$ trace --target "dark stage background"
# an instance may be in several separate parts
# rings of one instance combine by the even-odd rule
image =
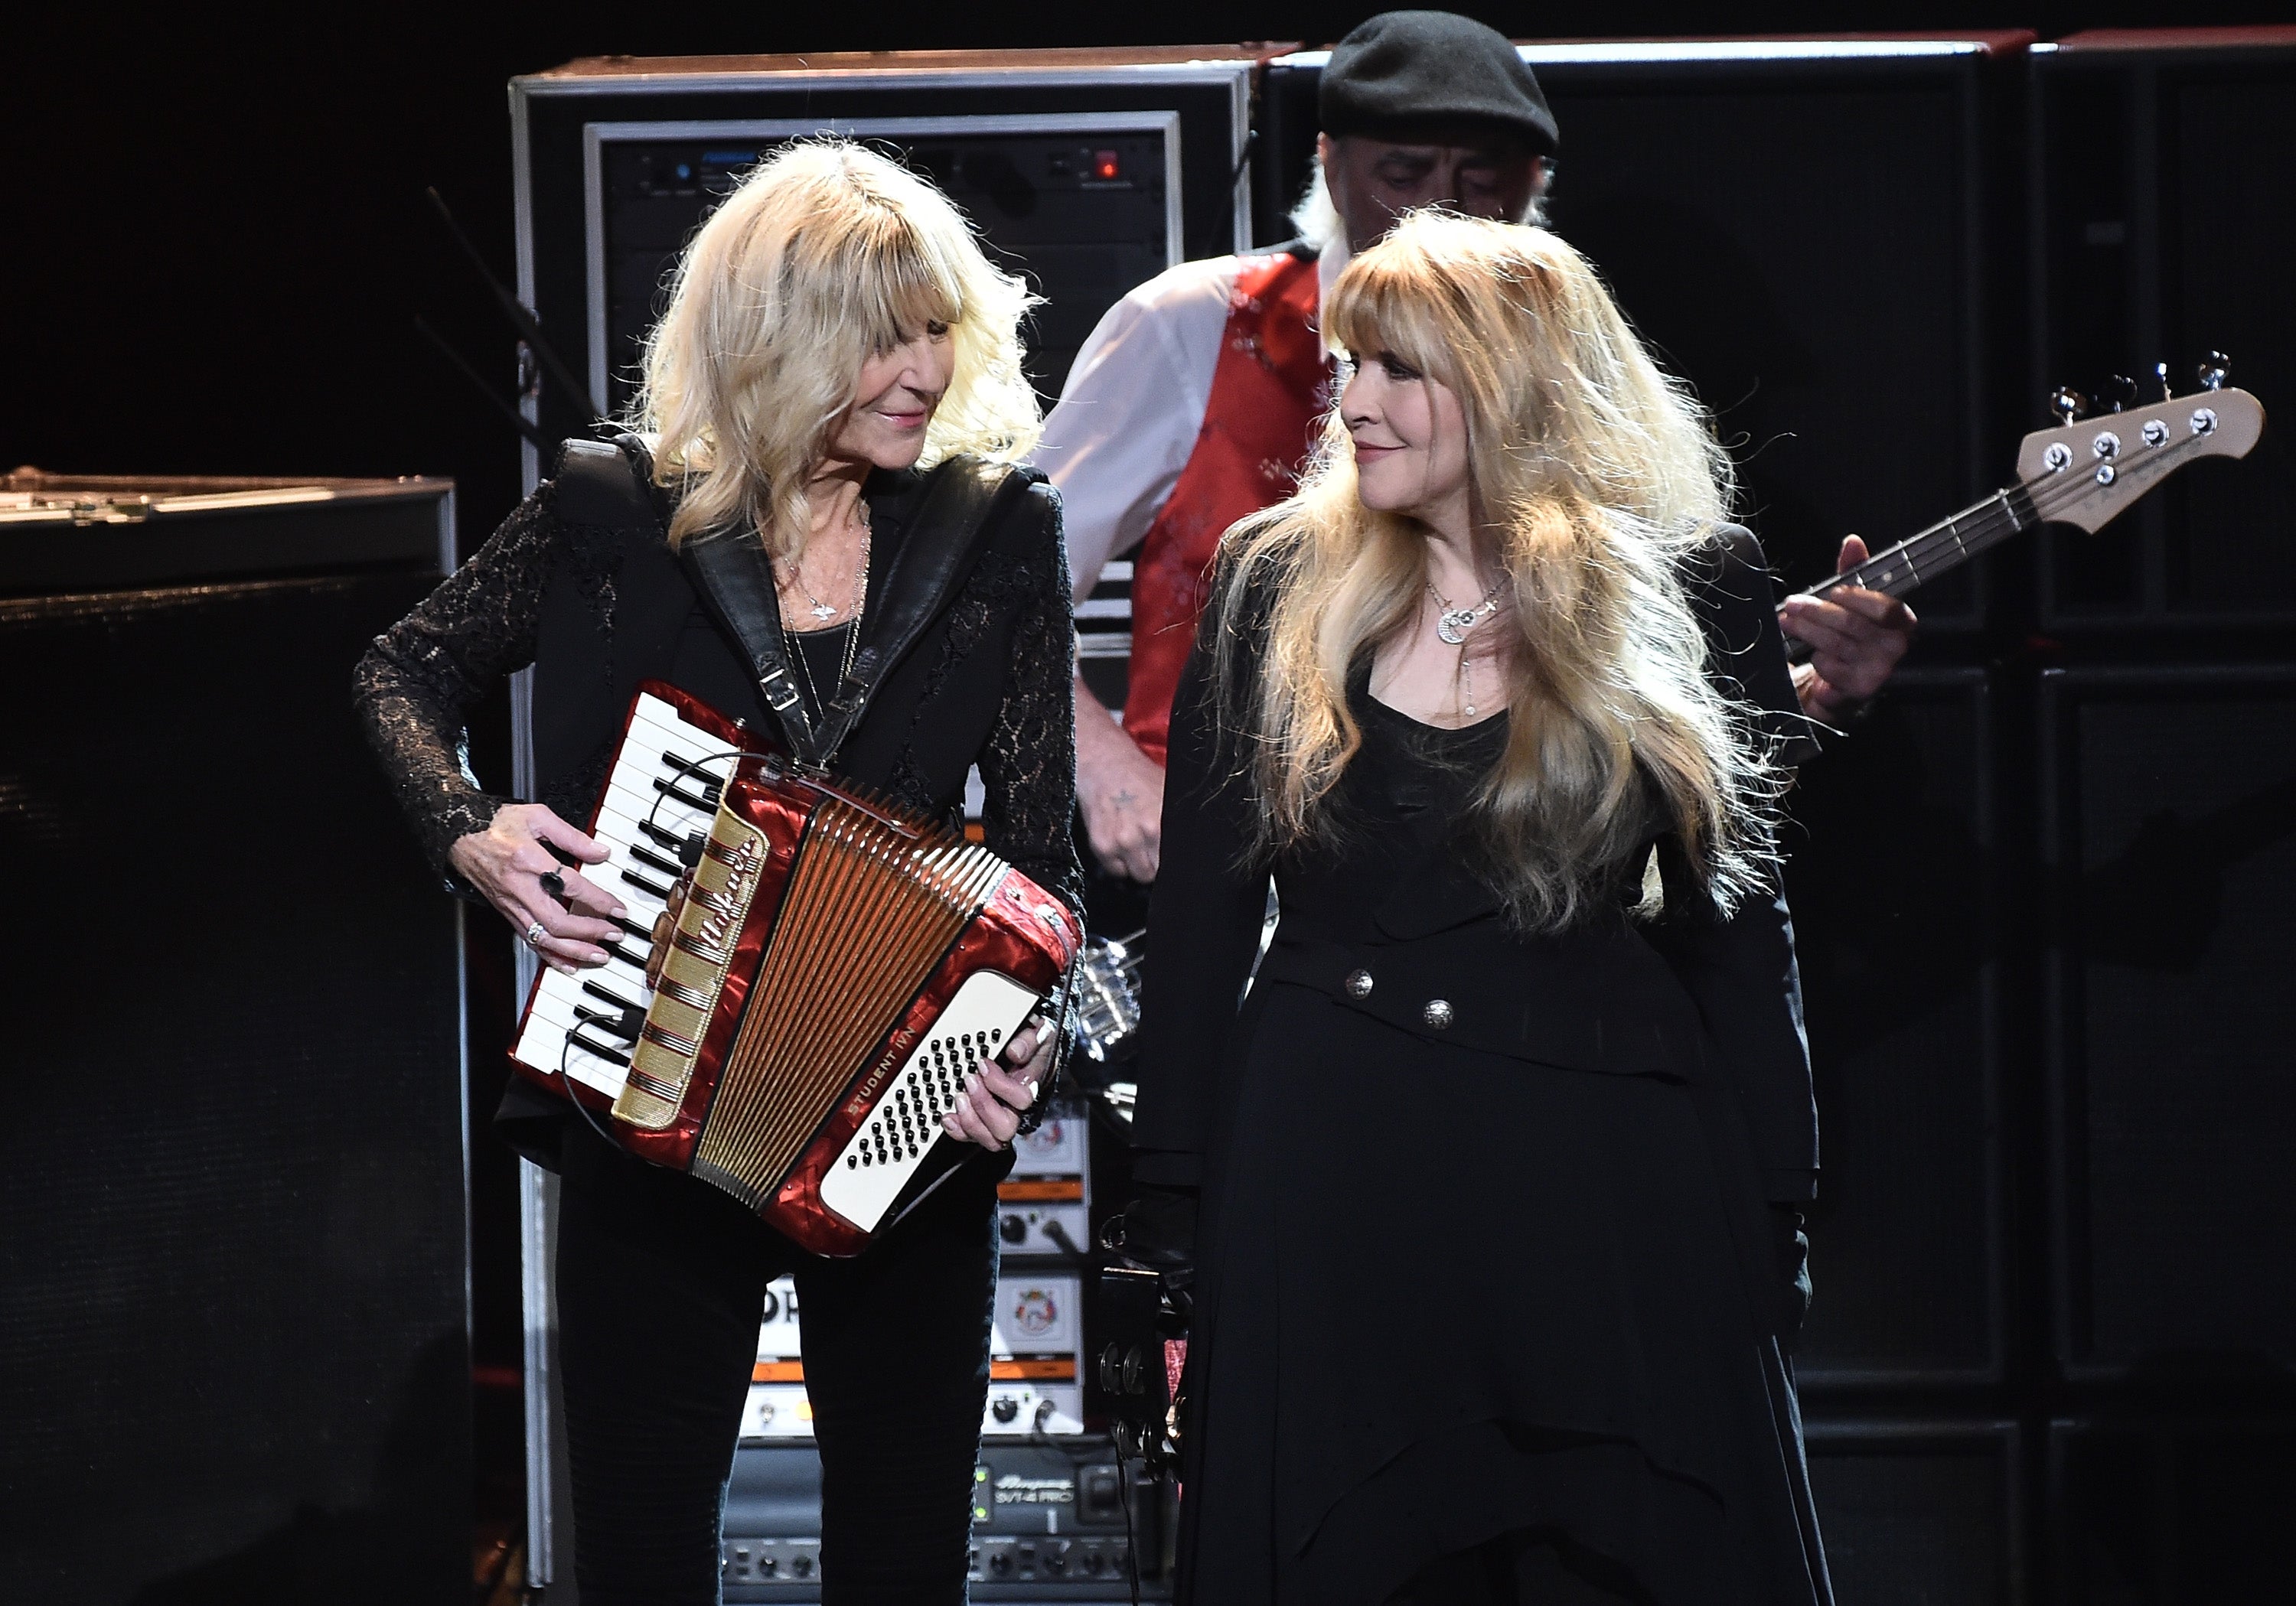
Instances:
[[[2286,911],[2296,894],[2296,656],[2290,457],[2271,435],[2248,464],[2210,465],[2095,543],[2049,535],[1919,604],[1932,626],[1898,691],[1808,781],[1794,891],[1803,931],[1830,1173],[1813,1225],[1819,1298],[1803,1359],[1816,1476],[1845,1602],[2177,1602],[2284,1597],[2296,1561],[2284,1514],[2296,1496],[2296,1283]],[[583,55],[1333,39],[1377,7],[1177,4],[1150,9],[859,7],[787,24],[746,8],[401,8],[388,12],[13,28],[0,149],[12,223],[0,242],[0,464],[92,472],[453,476],[465,553],[518,499],[520,459],[512,430],[414,332],[419,314],[510,396],[513,338],[422,201],[435,184],[503,280],[513,277],[507,79]],[[1800,87],[1841,97],[1838,120],[1782,113],[1779,85],[1742,83],[1728,112],[1658,140],[1631,87],[1551,78],[1567,143],[1556,222],[1611,268],[1626,303],[1742,431],[1755,520],[1799,579],[1815,574],[1833,510],[1796,502],[1797,454],[1850,453],[1914,487],[1892,539],[1998,483],[2046,388],[2171,359],[2181,390],[2200,349],[2221,344],[2267,406],[2296,418],[2286,263],[2296,258],[2296,68],[2194,78],[2149,58],[1993,75],[1964,119],[1956,86],[1906,91],[1904,120],[1872,83]],[[472,1241],[480,1512],[506,1520],[520,1509],[517,1235],[511,1156],[485,1135],[512,1007],[507,934],[473,919]],[[2268,6],[1752,6],[1580,5],[1461,7],[1515,37],[2034,28],[2265,23]],[[1972,301],[1906,266],[1937,242],[1890,246],[1892,200],[1967,185],[1972,237],[1937,249],[1982,292]],[[1843,224],[1863,242],[1854,285],[1717,249],[1802,220]],[[1655,259],[1703,251],[1734,316],[1711,320]],[[1824,342],[1835,325],[1890,329],[1869,373],[1845,373]],[[1633,185],[1670,198],[1680,234],[1615,202]],[[480,766],[504,784],[502,731],[479,732]]]

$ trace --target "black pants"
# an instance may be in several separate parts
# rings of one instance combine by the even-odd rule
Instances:
[[[578,1127],[568,1135],[558,1227],[557,1292],[578,1587],[585,1606],[678,1606],[718,1601],[722,1504],[753,1364],[765,1290],[778,1274],[795,1275],[808,1385],[824,1473],[822,1577],[826,1602],[957,1603],[964,1598],[973,1469],[988,1381],[988,1340],[996,1274],[995,1184],[1005,1166],[987,1159],[968,1165],[859,1258],[832,1261],[807,1255],[730,1197],[690,1177],[630,1159]]]

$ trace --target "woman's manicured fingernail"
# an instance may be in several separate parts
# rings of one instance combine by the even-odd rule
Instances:
[[[594,968],[605,965],[609,961],[609,955],[602,953],[593,955],[583,955],[580,961],[582,964]]]

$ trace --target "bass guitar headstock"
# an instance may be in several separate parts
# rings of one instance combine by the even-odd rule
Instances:
[[[2165,365],[2157,365],[2162,398],[2144,405],[2115,404],[2112,411],[2084,418],[2086,402],[2075,391],[2059,389],[2051,403],[2065,423],[2025,436],[2017,460],[2017,476],[2040,521],[2070,524],[2093,533],[2115,518],[2171,472],[2202,457],[2243,457],[2259,439],[2265,415],[2259,401],[2247,391],[2223,386],[2226,360],[2214,353],[2200,370],[2202,389],[2183,397],[2169,397]],[[2133,381],[2115,381],[2133,394]]]

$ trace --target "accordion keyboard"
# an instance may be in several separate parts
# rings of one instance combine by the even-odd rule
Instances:
[[[719,797],[718,781],[732,770],[734,755],[714,734],[684,720],[671,703],[642,693],[616,757],[591,835],[610,852],[607,863],[583,868],[586,878],[620,898],[627,906],[626,936],[608,947],[614,958],[606,966],[571,976],[545,968],[514,1054],[526,1065],[558,1072],[613,1098],[622,1094],[634,1050],[653,994],[646,986],[645,967],[652,928],[684,865],[684,857],[709,831]]]

